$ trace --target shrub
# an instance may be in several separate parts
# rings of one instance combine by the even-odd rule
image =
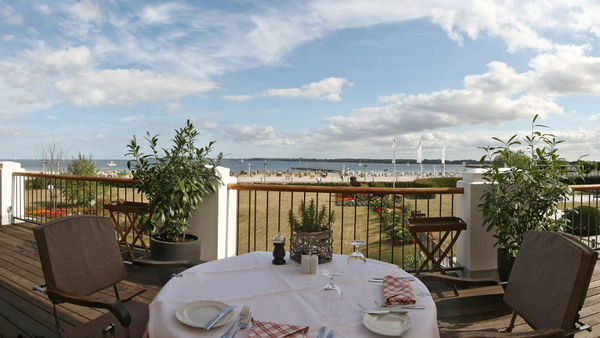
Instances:
[[[293,210],[289,209],[289,221],[290,227],[296,231],[305,232],[316,232],[330,229],[332,221],[334,222],[334,213],[327,214],[325,206],[322,206],[321,210],[315,205],[315,201],[312,198],[307,208],[305,201],[301,201],[298,211],[298,218],[295,217]]]
[[[579,206],[572,209],[567,210],[564,216],[567,222],[565,228],[565,232],[580,236],[594,236],[598,234],[598,228],[600,225],[600,211],[594,207],[588,206]]]

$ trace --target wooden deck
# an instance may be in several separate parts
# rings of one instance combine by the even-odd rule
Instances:
[[[56,337],[52,306],[45,294],[32,290],[33,286],[44,283],[43,275],[39,261],[36,245],[30,225],[25,224],[20,226],[10,225],[0,226],[0,337]],[[502,288],[492,287],[464,290],[460,290],[460,297],[454,297],[452,290],[446,285],[435,283],[428,283],[438,307],[438,321],[442,338],[447,330],[463,330],[493,328],[505,328],[510,320],[511,311],[502,304]],[[581,315],[584,322],[593,326],[593,332],[578,333],[577,337],[600,337],[600,265],[597,265]],[[147,271],[131,270],[129,279],[120,283],[119,289],[123,298],[141,289],[148,290],[136,299],[149,303],[159,290]],[[101,311],[73,305],[60,305],[59,309],[63,325],[72,326],[100,315]],[[515,332],[528,331],[529,327],[519,318]],[[112,289],[103,291],[104,296],[112,295]]]

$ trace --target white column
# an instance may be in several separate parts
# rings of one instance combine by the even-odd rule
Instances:
[[[493,232],[488,232],[482,224],[482,214],[479,207],[481,197],[486,188],[486,183],[482,178],[482,174],[485,169],[468,169],[463,176],[463,180],[457,182],[457,186],[464,188],[464,195],[458,195],[457,202],[457,216],[462,218],[467,223],[467,231],[462,231],[457,241],[456,258],[458,265],[463,266],[463,273],[464,277],[482,278],[497,278],[497,250],[494,246],[495,240],[493,237]]]
[[[24,198],[25,192],[23,180],[19,180],[21,187],[18,188],[13,186],[13,178],[12,176],[13,172],[22,172],[25,170],[21,168],[21,164],[17,162],[5,161],[0,163],[0,224],[3,225],[10,224],[9,212],[9,208],[13,209],[13,214],[16,213],[22,215],[24,214]],[[13,202],[13,195],[17,189],[19,192],[18,196],[15,193],[15,199]],[[15,205],[12,204],[16,201]]]
[[[214,194],[205,197],[203,202],[199,207],[190,220],[191,227],[188,232],[199,236],[201,243],[201,260],[207,261],[219,259],[236,255],[237,216],[236,212],[237,202],[237,190],[228,190],[226,185],[237,183],[237,178],[230,175],[230,168],[218,167],[222,182]]]

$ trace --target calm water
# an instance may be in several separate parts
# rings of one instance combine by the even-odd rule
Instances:
[[[267,160],[266,167],[264,160],[240,160],[222,159],[222,166],[230,168],[234,172],[252,170],[257,170],[261,171],[264,169],[273,171],[294,170],[300,170],[294,168],[309,168],[324,169],[340,171],[344,169],[352,171],[362,171],[366,169],[368,171],[388,171],[392,172],[394,169],[392,163],[366,163],[366,167],[364,163],[352,162],[307,161],[306,160],[288,161]],[[111,160],[99,159],[101,160],[94,160],[99,171],[120,171],[127,168],[127,160],[112,160],[116,166],[108,166]],[[42,164],[41,160],[24,159],[12,160],[0,160],[3,161],[12,161],[19,162],[23,168],[29,171],[42,171]],[[417,164],[396,163],[396,172],[420,172],[420,165]],[[423,172],[439,172],[443,169],[441,163],[437,164],[423,164]],[[446,164],[446,172],[451,173],[463,172],[463,166],[455,164]],[[66,160],[61,164],[61,168],[66,168],[68,164],[71,160]]]

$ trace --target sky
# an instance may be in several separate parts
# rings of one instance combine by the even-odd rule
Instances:
[[[0,0],[0,158],[40,158],[42,144],[56,143],[64,149],[67,158],[82,153],[97,159],[123,159],[131,136],[159,135],[160,145],[167,148],[175,130],[191,120],[200,133],[199,147],[215,139],[214,149],[229,158],[272,157],[337,158],[392,158],[392,139],[397,139],[396,158],[415,158],[417,146],[422,141],[423,159],[439,159],[444,145],[447,159],[479,159],[484,152],[478,147],[496,145],[492,137],[507,139],[514,134],[524,135],[530,132],[532,118],[537,114],[546,131],[563,140],[558,152],[571,161],[585,155],[587,160],[600,160],[600,2],[583,0],[555,1],[541,0],[519,1],[344,0],[288,1],[60,1]]]

